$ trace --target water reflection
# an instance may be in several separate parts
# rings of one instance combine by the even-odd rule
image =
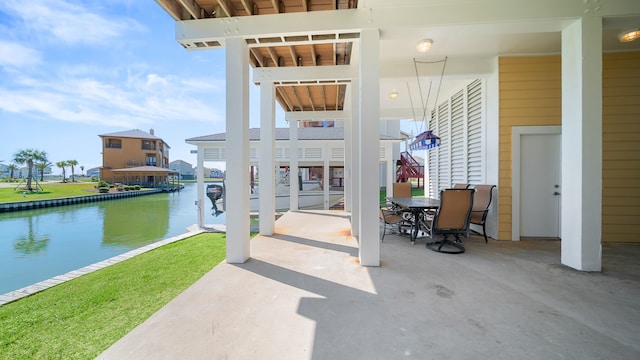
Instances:
[[[8,292],[109,258],[157,241],[184,233],[187,227],[197,222],[197,209],[194,204],[197,197],[197,184],[185,184],[185,188],[179,192],[158,194],[107,201],[72,205],[7,213],[0,213],[0,294]],[[205,224],[224,224],[226,220],[226,213],[216,215],[205,212]]]
[[[102,240],[103,244],[108,245],[112,245],[116,244],[134,248],[140,247],[150,243],[166,234],[169,227],[169,200],[168,196],[159,197],[157,196],[144,196],[137,198],[130,198],[124,199],[113,204],[101,203],[100,209],[103,213],[103,226],[104,230]]]
[[[45,250],[50,239],[48,235],[39,235],[37,229],[34,229],[33,218],[29,217],[27,220],[28,226],[28,230],[26,234],[18,237],[15,241],[14,248],[16,252],[25,255],[36,255],[43,252]]]

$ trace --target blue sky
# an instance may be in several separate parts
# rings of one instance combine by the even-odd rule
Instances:
[[[76,160],[87,169],[101,165],[101,143],[98,135],[132,129],[153,130],[171,146],[170,160],[182,160],[196,164],[196,157],[189,152],[196,147],[184,143],[187,138],[225,131],[225,50],[187,52],[175,40],[174,21],[155,1],[102,0],[98,1],[46,0],[1,0],[0,5],[0,160],[7,164],[19,149],[30,148],[47,151],[49,161]],[[258,87],[251,85],[251,127],[260,126],[257,115]],[[281,110],[277,115],[276,126],[286,126]],[[53,173],[61,173],[60,169],[53,167]]]

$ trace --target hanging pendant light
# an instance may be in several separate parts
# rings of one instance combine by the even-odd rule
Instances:
[[[410,150],[421,150],[435,148],[441,144],[441,139],[432,132],[432,130],[428,130],[416,136],[415,140],[410,144]]]

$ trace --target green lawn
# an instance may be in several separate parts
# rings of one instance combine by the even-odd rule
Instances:
[[[148,252],[0,307],[0,359],[92,359],[118,340],[209,271],[225,258],[225,234],[204,233]]]
[[[98,194],[95,188],[97,183],[93,182],[87,182],[65,183],[53,182],[49,183],[45,182],[39,182],[42,188],[43,189],[38,188],[39,191],[30,192],[30,191],[23,190],[25,184],[20,185],[19,189],[13,190],[19,184],[16,184],[8,188],[0,188],[0,202],[14,202],[58,198],[62,198],[95,194]],[[35,181],[31,185],[35,187]]]

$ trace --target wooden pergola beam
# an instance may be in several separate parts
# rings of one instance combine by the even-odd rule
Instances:
[[[289,111],[293,111],[293,107],[291,103],[288,100],[288,99],[283,92],[282,88],[280,87],[276,87],[276,91],[278,95],[279,98],[285,103],[288,110]]]
[[[299,98],[297,94],[294,86],[292,86],[291,89],[293,96],[297,103],[298,107],[302,112],[303,108]]]
[[[279,61],[279,57],[275,51],[271,47],[267,47],[266,49],[268,53],[275,65],[275,67],[279,67],[280,66]]]
[[[279,0],[271,0],[272,5],[275,13],[278,14],[280,12],[279,5]]]
[[[288,48],[292,59],[295,66],[300,66],[303,64],[299,63],[298,62],[298,57],[293,46],[289,46]]]
[[[199,19],[202,17],[203,11],[200,7],[195,1],[189,0],[178,0],[178,1],[187,12],[195,19]]]
[[[250,15],[253,15],[253,0],[241,0],[241,3],[246,12]]]
[[[326,97],[325,91],[325,87],[324,85],[320,87],[321,89],[321,94],[323,105],[323,110],[325,111],[327,110]]]
[[[317,56],[316,53],[315,46],[312,44],[310,44],[312,57],[313,64],[314,66],[318,66]]]
[[[235,15],[233,11],[233,8],[229,1],[230,0],[218,0],[218,4],[222,11],[225,13],[226,17],[231,17]]]
[[[251,48],[249,49],[251,56],[252,54],[252,58],[255,58],[255,60],[260,67],[265,67],[265,65],[261,55],[260,54],[255,48]]]
[[[314,111],[316,110],[315,107],[311,94],[311,92],[309,86],[305,86],[305,89],[312,109],[312,111]]]

